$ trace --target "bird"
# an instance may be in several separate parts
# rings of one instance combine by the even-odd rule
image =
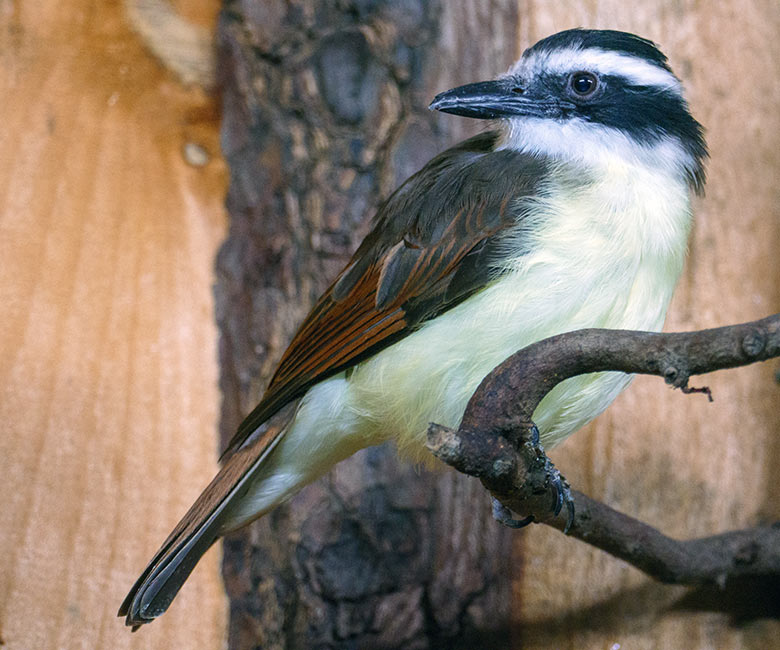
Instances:
[[[695,119],[664,53],[651,41],[628,32],[576,28],[550,35],[528,48],[507,72],[492,80],[467,84],[438,94],[429,106],[432,110],[485,121],[487,129],[435,156],[379,205],[369,234],[299,327],[258,405],[250,412],[223,453],[221,469],[166,540],[131,589],[117,613],[135,630],[164,613],[202,555],[218,538],[262,516],[359,449],[394,439],[400,453],[416,458],[424,454],[428,422],[457,428],[471,394],[493,368],[519,349],[549,336],[588,327],[659,331],[683,267],[692,220],[691,200],[704,189],[707,149],[702,125]],[[570,378],[550,391],[533,415],[543,446],[554,446],[602,412],[629,383],[631,376],[609,371]]]

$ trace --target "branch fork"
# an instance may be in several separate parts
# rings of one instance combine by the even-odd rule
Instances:
[[[531,415],[543,397],[559,382],[579,374],[612,370],[659,376],[685,393],[700,392],[713,399],[708,388],[689,388],[690,376],[739,366],[780,356],[780,313],[750,323],[693,332],[664,334],[618,330],[581,330],[546,339],[517,352],[486,376],[470,400],[460,427],[456,430],[431,423],[428,430],[428,446],[434,455],[460,472],[477,477],[501,505],[495,510],[503,522],[502,507],[525,517],[520,523],[543,522],[623,559],[661,582],[681,584],[722,584],[735,577],[772,577],[780,580],[780,525],[753,528],[687,541],[677,541],[642,523],[570,489],[566,481],[544,454]]]

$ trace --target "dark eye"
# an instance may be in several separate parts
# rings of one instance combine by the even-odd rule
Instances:
[[[595,75],[589,72],[576,72],[571,75],[569,82],[569,85],[574,94],[579,97],[585,98],[591,96],[597,89],[599,84],[598,79]]]

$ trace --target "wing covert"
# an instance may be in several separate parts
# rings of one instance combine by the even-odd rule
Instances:
[[[545,164],[542,160],[512,151],[493,151],[497,135],[493,131],[474,137],[432,159],[423,169],[408,180],[379,208],[373,228],[344,270],[316,304],[298,330],[282,358],[261,402],[245,419],[223,455],[234,452],[269,416],[320,381],[349,367],[389,346],[426,321],[467,298],[497,277],[501,234],[518,223],[518,200],[533,194]]]

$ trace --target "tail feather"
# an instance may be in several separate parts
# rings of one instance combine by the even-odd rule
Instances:
[[[230,504],[245,494],[264,461],[279,442],[294,414],[295,404],[290,404],[258,429],[245,443],[226,458],[222,468],[168,537],[126,596],[118,612],[118,616],[126,616],[126,624],[135,630],[164,613],[202,556],[222,533],[222,526]]]
[[[148,623],[165,612],[199,560],[217,538],[217,528],[214,524],[219,513],[215,511],[214,516],[193,534],[182,539],[177,538],[166,542],[133,586],[119,609],[118,616],[126,616],[126,624],[135,631],[142,625]]]

